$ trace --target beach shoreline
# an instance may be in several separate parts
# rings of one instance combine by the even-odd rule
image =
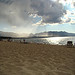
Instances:
[[[75,48],[67,48],[67,46],[61,45],[55,45],[45,44],[29,43],[28,44],[13,42],[8,42],[0,41],[0,75],[75,75],[75,65],[74,67],[75,63]]]

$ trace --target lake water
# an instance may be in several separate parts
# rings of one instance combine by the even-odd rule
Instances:
[[[25,39],[26,42],[37,43],[41,43],[50,44],[54,44],[63,45],[67,44],[67,41],[73,41],[73,45],[75,42],[75,37],[50,37],[48,38],[31,38]],[[19,41],[23,42],[23,39],[16,39],[13,41],[18,41],[19,43]]]

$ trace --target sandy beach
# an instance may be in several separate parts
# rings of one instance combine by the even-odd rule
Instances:
[[[44,44],[27,44],[12,42],[8,42],[0,41],[0,75],[75,75],[75,48],[68,48],[65,46],[54,45]]]

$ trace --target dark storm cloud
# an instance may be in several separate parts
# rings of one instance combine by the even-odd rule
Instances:
[[[12,4],[14,2],[11,0],[0,0],[1,3],[8,4]]]
[[[59,1],[54,2],[51,0],[0,0],[0,22],[7,23],[9,24],[7,25],[11,25],[14,26],[12,25],[17,26],[27,26],[32,24],[33,20],[33,18],[29,16],[32,14],[35,15],[36,13],[36,15],[41,17],[42,21],[42,23],[60,23],[62,21],[61,18],[66,12],[63,8],[63,5],[59,3],[57,2]]]
[[[35,10],[37,15],[42,17],[42,22],[47,23],[60,23],[61,22],[61,18],[65,13],[66,15],[66,12],[63,8],[62,4],[61,4],[57,2],[53,2],[52,0],[46,0],[48,1],[44,0],[31,0],[31,6],[34,10],[34,12]]]

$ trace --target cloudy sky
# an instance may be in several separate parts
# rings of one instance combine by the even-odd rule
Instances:
[[[0,31],[10,32],[21,33],[34,33],[46,31],[65,31],[75,33],[75,0],[0,0]]]

